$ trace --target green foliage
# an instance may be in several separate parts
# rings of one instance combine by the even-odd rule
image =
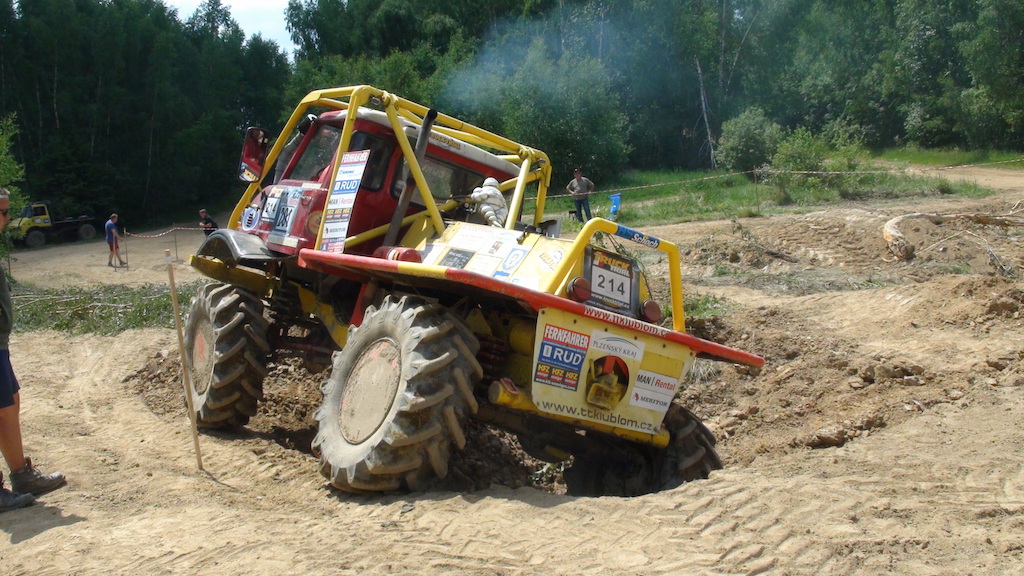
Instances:
[[[117,211],[129,226],[168,217],[168,212],[191,216],[200,203],[212,209],[234,203],[240,190],[232,170],[237,160],[242,131],[249,124],[265,124],[280,116],[281,94],[291,72],[287,60],[276,45],[254,37],[248,42],[222,1],[207,0],[184,23],[161,2],[39,0],[20,3],[4,22],[0,68],[4,87],[0,101],[0,117],[16,109],[19,134],[12,152],[26,164],[23,191],[29,198],[50,200],[65,213],[99,215]]]
[[[299,61],[288,94],[288,100],[294,105],[311,90],[329,87],[363,84],[369,84],[415,101],[430,105],[436,101],[445,81],[446,74],[471,52],[462,37],[455,37],[443,52],[427,45],[421,45],[410,51],[395,51],[382,58],[369,56],[343,57],[334,55],[324,57],[315,61]]]
[[[8,188],[13,193],[17,188],[14,184],[22,181],[24,177],[24,167],[14,156],[11,151],[12,141],[17,134],[17,130],[14,113],[0,118],[0,187]]]
[[[105,335],[116,335],[126,330],[140,328],[174,328],[173,308],[169,287],[164,285],[149,285],[138,287],[111,285],[84,288],[72,287],[59,290],[35,288],[15,283],[12,289],[12,296],[14,304],[16,329],[21,331],[54,330],[76,334],[91,333]],[[179,305],[185,307],[202,283],[194,282],[177,286]]]
[[[579,58],[570,53],[557,54],[539,37],[522,50],[509,45],[483,56],[472,64],[455,71],[454,78],[440,98],[443,104],[485,128],[548,152],[556,169],[554,180],[571,180],[571,168],[579,166],[596,183],[613,175],[624,167],[628,153],[628,125],[616,95],[608,89],[610,78],[599,61],[588,58]],[[518,33],[511,33],[505,40],[511,44],[519,40]],[[509,59],[508,54],[522,54],[525,49],[525,59]]]
[[[707,294],[688,293],[684,295],[684,309],[688,318],[706,318],[721,315],[728,311],[729,303],[727,299],[723,297]]]
[[[1016,0],[979,0],[976,20],[964,22],[960,30],[962,34],[961,50],[969,64],[976,87],[984,92],[984,104],[979,106],[986,116],[997,114],[1010,130],[995,132],[987,145],[1019,145],[1021,135],[1024,131],[1024,80],[1019,72],[1024,68],[1024,49],[1020,40],[1024,25],[1024,4]],[[971,106],[972,112],[977,113]]]
[[[1020,149],[1024,140],[1024,4],[1016,0],[866,0],[858,2],[811,0],[710,2],[694,0],[492,0],[292,0],[284,16],[299,50],[293,65],[273,42],[243,35],[224,0],[207,0],[192,14],[178,14],[159,1],[37,0],[0,3],[0,119],[16,111],[17,138],[6,140],[11,156],[24,164],[24,178],[11,178],[28,197],[53,200],[66,213],[119,214],[131,225],[191,214],[200,203],[212,209],[233,205],[242,187],[233,179],[241,133],[250,124],[277,129],[299,98],[313,88],[370,82],[543,149],[552,157],[556,184],[567,179],[573,164],[584,164],[602,187],[626,167],[667,170],[709,167],[711,144],[719,142],[722,164],[738,170],[758,169],[772,157],[784,133],[802,126],[829,144],[828,167],[841,148],[830,135],[831,126],[847,124],[858,143],[875,148],[902,146]]]
[[[14,184],[23,180],[24,174],[24,168],[11,153],[11,146],[13,138],[17,135],[17,130],[14,115],[12,114],[0,119],[0,187],[6,188],[10,194],[9,199],[9,213],[12,218],[19,214],[21,209],[26,204],[18,186]],[[11,232],[6,226],[0,235],[0,258],[6,257],[10,252],[12,245]]]
[[[823,174],[817,173],[823,170],[823,166],[828,150],[822,141],[815,137],[805,128],[798,128],[787,135],[771,158],[769,177],[765,181],[778,188],[785,204],[798,202],[790,193],[790,189],[799,186],[809,193],[823,184]],[[808,195],[807,200],[811,200],[813,195]]]
[[[780,203],[814,203],[828,200],[837,196],[848,199],[859,198],[862,190],[878,177],[874,174],[858,172],[867,152],[860,145],[860,136],[857,129],[840,120],[829,124],[822,134],[816,135],[806,128],[801,127],[789,132],[771,159],[769,175],[766,181],[778,189]]]
[[[723,166],[733,170],[746,172],[755,170],[765,165],[776,152],[784,137],[784,133],[781,127],[769,119],[761,108],[755,107],[745,111],[738,116],[725,122],[722,128],[722,134],[717,152],[719,161]]]
[[[294,0],[289,3],[285,14],[288,28],[298,48],[298,60],[315,62],[330,56],[351,57],[385,58],[396,51],[414,51],[425,46],[441,51],[457,37],[469,37],[482,35],[490,23],[501,17],[521,13],[524,9],[524,3],[516,0],[494,0],[486,3],[430,0]]]

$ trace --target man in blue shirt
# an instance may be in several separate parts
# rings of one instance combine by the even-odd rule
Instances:
[[[113,213],[105,224],[106,240],[109,247],[108,266],[114,267],[113,260],[116,255],[120,266],[125,266],[126,262],[121,259],[119,252],[119,241],[124,241],[119,233],[117,227],[118,215]]]

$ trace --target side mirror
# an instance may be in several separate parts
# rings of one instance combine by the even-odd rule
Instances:
[[[249,127],[246,132],[244,144],[239,165],[238,178],[244,182],[254,182],[259,180],[262,175],[269,146],[269,140],[267,132],[261,128]]]

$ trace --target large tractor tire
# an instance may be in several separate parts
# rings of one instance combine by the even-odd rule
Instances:
[[[722,469],[722,463],[714,448],[716,441],[713,435],[697,417],[681,406],[672,404],[667,412],[664,423],[670,434],[669,445],[663,449],[633,445],[633,449],[607,451],[617,456],[592,455],[576,457],[571,467],[564,472],[569,494],[579,496],[635,496],[675,488],[685,482],[707,478],[713,470]]]
[[[95,237],[96,233],[95,227],[90,224],[83,224],[78,227],[77,232],[77,238],[82,241],[89,240]]]
[[[208,284],[201,288],[193,299],[185,323],[185,351],[192,387],[192,404],[199,426],[213,428],[245,425],[256,414],[258,403],[263,397],[263,381],[268,372],[267,359],[271,350],[268,341],[268,322],[263,315],[264,304],[254,294],[230,285]]]
[[[39,248],[46,244],[46,234],[37,229],[33,229],[26,234],[24,240],[25,246],[29,248]]]
[[[388,295],[379,308],[369,307],[361,326],[350,330],[345,349],[335,354],[332,374],[323,386],[323,404],[317,411],[318,433],[313,442],[314,453],[319,453],[321,473],[338,489],[354,493],[426,490],[435,479],[446,477],[452,445],[461,450],[465,445],[464,423],[469,415],[475,413],[478,406],[471,389],[484,373],[475,356],[480,343],[465,325],[442,307],[411,296],[398,298]]]

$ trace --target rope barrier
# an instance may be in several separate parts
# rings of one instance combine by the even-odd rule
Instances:
[[[164,236],[172,232],[180,230],[193,231],[204,230],[203,228],[195,227],[173,227],[161,233],[151,235],[131,233],[126,231],[125,236],[132,236],[142,238],[156,238]]]
[[[853,171],[809,171],[787,170],[751,170],[711,176],[637,186],[617,188],[591,193],[590,196],[599,195],[608,195],[625,191],[636,190],[665,186],[678,185],[717,179],[723,179],[739,175],[750,174],[793,174],[816,175],[838,175],[911,173],[949,170],[961,168],[977,167],[1020,162],[1024,162],[1024,157],[1017,159],[974,164],[966,164],[936,167],[875,170]],[[572,197],[571,193],[547,194],[547,199],[566,197]],[[536,200],[538,197],[530,197],[525,200]]]

